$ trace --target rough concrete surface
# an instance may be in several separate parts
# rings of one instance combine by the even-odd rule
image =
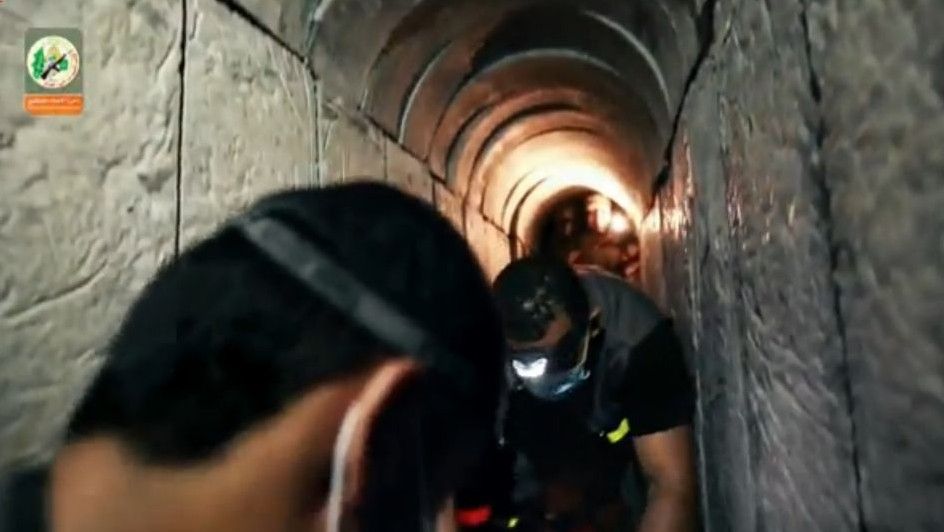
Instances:
[[[240,210],[263,194],[276,190],[317,184],[317,103],[314,82],[305,67],[294,57],[216,0],[191,0],[188,5],[181,177],[181,241],[184,246],[205,235],[233,212]]]
[[[487,275],[487,279],[492,279],[492,273],[490,269],[489,247],[487,244],[488,235],[487,230],[488,221],[480,213],[473,209],[467,208],[464,214],[464,233],[470,245]]]
[[[928,531],[944,529],[944,332],[940,322],[944,303],[944,91],[944,7],[939,0],[900,2],[865,0],[858,2],[823,1],[813,3],[809,15],[815,74],[821,87],[824,128],[822,159],[826,187],[830,193],[839,300],[849,358],[865,525],[869,531]]]
[[[306,54],[310,46],[309,38],[314,22],[314,12],[319,0],[227,0],[241,6],[247,13],[270,32],[276,36],[296,53],[302,55]]]
[[[464,215],[462,202],[447,186],[439,182],[433,182],[433,188],[435,205],[441,214],[451,221],[455,228],[464,234]]]
[[[510,250],[508,236],[500,229],[492,223],[487,223],[485,231],[486,237],[485,245],[488,247],[488,263],[487,272],[489,272],[489,279],[493,279],[507,265],[510,260]]]
[[[386,173],[387,181],[396,186],[429,203],[434,203],[433,192],[434,180],[426,165],[417,159],[395,142],[387,138],[385,147]]]
[[[652,210],[643,225],[641,245],[657,240],[648,246],[650,250],[644,263],[649,273],[644,272],[644,283],[661,285],[656,295],[656,301],[673,317],[676,331],[684,338],[691,338],[692,325],[690,314],[681,310],[693,306],[692,279],[693,266],[692,231],[691,225],[694,199],[694,188],[691,176],[691,146],[688,134],[684,130],[679,133],[672,155],[672,168],[676,176],[666,184],[662,194],[657,196],[658,206]],[[670,290],[666,284],[669,279],[677,279],[681,282]],[[694,360],[689,360],[690,369],[694,367]]]
[[[471,208],[467,208],[464,215],[465,225],[465,234],[469,243],[479,260],[488,279],[492,280],[508,262],[510,256],[507,236],[491,223],[479,212]]]
[[[661,230],[661,208],[659,204],[660,198],[656,195],[652,208],[644,216],[638,227],[641,254],[645,254],[645,260],[639,261],[641,286],[653,300],[660,309],[667,309],[667,298],[665,281],[662,275],[663,267],[663,248]]]
[[[0,468],[48,456],[77,396],[97,368],[104,343],[117,326],[127,305],[162,261],[173,254],[178,111],[181,11],[179,2],[155,0],[130,4],[101,0],[62,2],[33,0],[29,2],[8,2],[0,8],[0,169]],[[31,26],[73,26],[84,30],[85,113],[80,117],[28,117],[22,109],[24,33]]]
[[[319,110],[319,138],[322,146],[320,164],[321,184],[327,184],[352,180],[366,177],[380,179],[384,178],[386,169],[384,151],[386,140],[381,133],[364,119],[353,115],[329,103],[324,103]]]
[[[685,169],[676,163],[676,177],[684,182],[664,189],[660,202],[664,234],[672,239],[664,244],[666,272],[674,308],[692,298],[691,331],[700,395],[700,439],[704,461],[707,523],[712,530],[855,530],[859,523],[849,398],[846,392],[845,354],[834,304],[827,212],[815,169],[817,106],[810,88],[809,65],[799,3],[743,3],[720,6],[713,50],[690,94],[683,121],[691,136],[691,175],[694,198],[692,213],[686,212]],[[680,241],[691,251],[680,250]]]
[[[733,53],[725,72],[721,103],[723,160],[727,178],[726,202],[736,244],[734,294],[743,320],[745,385],[755,487],[761,494],[758,513],[759,525],[774,529],[840,531],[857,527],[856,487],[844,354],[834,307],[827,225],[821,206],[824,200],[813,167],[816,122],[813,105],[799,3],[772,3],[767,11],[759,3],[746,2],[738,10],[728,45]],[[798,453],[799,448],[817,452]]]
[[[944,227],[944,154],[939,150],[944,133],[944,38],[940,32],[944,17],[940,2],[752,2],[718,3],[713,47],[687,97],[680,134],[673,157],[673,176],[656,199],[662,244],[644,238],[647,249],[658,247],[643,270],[663,269],[663,285],[650,273],[647,284],[680,322],[692,350],[699,389],[699,436],[705,521],[708,530],[940,530],[944,523],[944,459],[944,336],[939,325],[944,292],[942,231]]]
[[[718,92],[711,86],[718,82],[715,61],[705,64],[705,72],[689,96],[690,107],[683,121],[683,127],[692,132],[691,174],[676,164],[672,178],[674,186],[664,188],[659,199],[663,228],[677,212],[673,207],[684,202],[674,194],[690,186],[694,189],[691,216],[680,219],[674,247],[667,244],[663,247],[668,302],[688,284],[692,294],[690,306],[668,307],[673,316],[690,322],[690,338],[685,341],[693,350],[694,369],[698,377],[699,407],[698,443],[703,457],[703,511],[707,530],[756,530],[755,488],[750,466],[750,452],[745,411],[742,325],[733,291],[733,249],[725,204],[725,178],[720,159],[721,147],[717,129],[720,116]],[[694,262],[685,264],[682,258],[686,253],[679,242],[685,243]]]

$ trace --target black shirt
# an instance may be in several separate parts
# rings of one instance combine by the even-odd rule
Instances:
[[[640,436],[691,423],[694,407],[694,392],[691,379],[686,367],[683,351],[669,319],[664,316],[647,296],[624,280],[601,270],[582,267],[578,272],[592,307],[599,310],[603,334],[597,351],[602,359],[590,370],[596,372],[595,378],[605,378],[606,399],[613,404],[618,404],[629,426],[629,436]]]
[[[586,486],[586,490],[595,491],[591,485],[597,485],[605,491],[612,491],[634,460],[633,438],[691,423],[693,407],[693,393],[681,349],[668,320],[663,320],[629,353],[624,375],[601,375],[599,371],[591,371],[590,377],[563,399],[556,401],[543,401],[522,390],[513,391],[509,401],[505,433],[509,447],[523,454],[540,481],[564,480]],[[609,393],[619,394],[605,398],[617,409],[608,426],[592,427],[588,423],[594,407],[594,390],[599,386],[601,377],[618,381]],[[607,367],[606,362],[592,358],[614,356],[614,352],[604,347],[610,344],[603,336],[598,336],[592,347],[591,367]]]
[[[582,472],[590,474],[616,466],[624,466],[632,456],[627,447],[625,437],[616,442],[612,443],[588,425],[594,402],[594,390],[598,383],[599,377],[596,372],[591,371],[589,378],[581,383],[566,396],[556,401],[541,400],[522,389],[513,391],[510,396],[504,434],[508,446],[523,454],[537,479],[544,482],[564,478],[572,480]],[[596,341],[592,351],[597,356],[601,342]],[[594,356],[587,362],[594,366]]]

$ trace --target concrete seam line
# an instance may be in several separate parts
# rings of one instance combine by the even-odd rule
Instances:
[[[313,67],[309,58],[293,48],[271,29],[269,28],[254,15],[248,11],[234,0],[215,0],[231,10],[230,11],[273,40],[284,50],[294,58],[299,61],[314,81],[317,83],[320,79]]]
[[[319,188],[324,186],[325,172],[324,165],[326,142],[322,124],[324,120],[323,113],[324,106],[323,95],[323,85],[320,80],[314,80],[316,95],[316,126],[317,164],[316,168],[317,184]]]
[[[310,155],[313,159],[308,167],[307,179],[308,185],[313,185],[317,183],[318,175],[318,170],[317,166],[320,158],[320,150],[318,150],[318,110],[313,106],[317,104],[312,101],[312,94],[317,88],[315,81],[306,75],[305,78],[306,103],[308,108],[308,120],[313,129],[309,131],[308,140]],[[302,71],[308,73],[303,64]]]
[[[686,80],[681,98],[678,105],[671,129],[669,139],[664,156],[666,169],[671,170],[672,155],[677,137],[682,115],[690,92],[704,64],[710,55],[716,39],[714,28],[716,7],[719,0],[707,0],[698,16],[698,25],[704,29],[705,34],[702,40],[701,48],[694,64]],[[656,181],[653,188],[653,196],[664,185],[672,171],[664,171],[661,178]]]
[[[215,0],[227,8],[233,13],[267,36],[275,42],[288,53],[308,68],[311,74],[316,77],[314,71],[312,70],[306,57],[293,48],[256,16],[234,0]]]
[[[406,94],[406,100],[401,103],[400,113],[397,123],[396,140],[401,144],[405,142],[407,133],[406,128],[412,108],[416,101],[417,95],[422,88],[425,80],[434,72],[436,67],[449,49],[450,47],[448,44],[439,49],[430,59],[419,74],[411,80],[411,84]]]
[[[821,156],[826,132],[826,126],[822,98],[822,83],[813,63],[812,47],[808,14],[809,5],[807,1],[800,0],[800,18],[808,71],[810,91],[817,113],[817,120],[814,141],[815,158],[811,163],[811,172],[815,185],[819,188],[821,205],[819,207],[828,248],[833,311],[839,336],[843,370],[841,379],[850,426],[851,446],[851,457],[854,479],[854,492],[859,532],[868,531],[863,504],[862,477],[857,427],[855,415],[855,399],[852,386],[846,324],[841,304],[842,290],[836,279],[836,275],[839,265],[840,246],[833,230],[833,215],[831,202],[833,194],[826,177],[824,163]]]
[[[175,188],[175,216],[174,239],[174,257],[179,256],[181,248],[182,215],[183,153],[184,118],[185,108],[185,89],[186,67],[187,43],[189,39],[188,32],[188,0],[182,0],[181,5],[180,58],[179,64],[180,88],[178,115],[177,142],[177,172]],[[196,20],[194,26],[196,27]]]

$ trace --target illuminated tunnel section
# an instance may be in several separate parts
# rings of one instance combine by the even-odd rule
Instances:
[[[652,199],[653,182],[662,167],[676,109],[684,88],[684,75],[696,57],[693,4],[684,1],[640,2],[638,6],[619,1],[547,2],[508,0],[501,2],[394,1],[384,2],[379,13],[331,2],[319,12],[324,29],[359,27],[357,32],[322,34],[313,55],[321,71],[332,73],[323,81],[329,86],[345,87],[341,93],[359,95],[357,105],[381,127],[421,160],[469,205],[476,208],[513,238],[516,256],[533,243],[537,219],[550,202],[587,188],[610,197],[639,224]],[[366,34],[367,42],[352,42]]]

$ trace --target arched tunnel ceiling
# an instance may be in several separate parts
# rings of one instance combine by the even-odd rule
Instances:
[[[480,125],[493,128],[498,125],[484,119],[492,112],[502,109],[509,100],[529,95],[536,101],[532,108],[553,105],[570,106],[590,114],[608,115],[613,122],[623,122],[625,130],[643,130],[655,132],[653,142],[639,148],[657,158],[662,144],[656,140],[667,140],[668,115],[653,116],[640,97],[632,89],[621,83],[617,73],[607,69],[606,65],[563,49],[542,49],[509,56],[498,60],[466,82],[452,97],[447,107],[434,113],[439,118],[436,126],[413,120],[413,108],[406,108],[407,117],[404,143],[408,148],[419,151],[428,146],[428,152],[418,154],[428,157],[432,170],[440,175],[446,175],[445,161],[455,144],[454,139],[478,116]],[[533,120],[540,116],[533,113],[518,117],[523,120]],[[417,112],[421,117],[430,115],[427,110]],[[572,94],[561,93],[569,89]],[[622,105],[611,105],[618,101]]]
[[[530,137],[508,153],[497,156],[495,164],[488,165],[487,173],[514,175],[517,179],[498,179],[495,175],[483,179],[488,185],[483,194],[483,212],[507,229],[514,229],[526,232],[532,220],[518,211],[539,208],[541,201],[527,207],[539,197],[542,201],[562,189],[578,187],[599,191],[614,199],[638,222],[641,216],[638,203],[631,195],[632,187],[619,187],[619,183],[615,178],[626,163],[619,154],[613,154],[612,145],[592,131],[577,129],[558,129]]]
[[[619,119],[623,116],[617,111],[608,111],[604,102],[585,102],[593,96],[568,89],[551,89],[548,93],[529,93],[504,100],[499,104],[485,109],[470,120],[455,138],[453,144],[462,145],[463,149],[451,149],[446,162],[446,175],[469,176],[453,186],[457,192],[470,199],[477,207],[484,208],[475,198],[485,199],[483,194],[495,162],[530,138],[556,130],[582,130],[606,139],[625,156],[623,160],[629,165],[642,162],[633,157],[641,157],[646,139],[638,138],[638,132]],[[553,103],[542,103],[549,97]]]
[[[328,91],[341,95],[343,105],[360,108],[469,202],[510,233],[525,231],[523,209],[537,213],[540,205],[526,206],[535,198],[556,198],[561,190],[579,187],[609,190],[637,214],[650,203],[652,184],[658,172],[687,73],[696,57],[695,5],[692,0],[451,0],[325,0],[316,10],[317,31],[312,57]],[[543,167],[574,168],[570,177]]]
[[[347,100],[348,105],[359,105],[369,88],[369,79],[376,62],[396,48],[405,50],[397,56],[407,77],[411,79],[436,52],[463,36],[480,38],[512,13],[531,7],[547,5],[568,6],[574,10],[592,13],[636,38],[643,47],[650,52],[664,75],[672,107],[677,104],[684,89],[685,77],[695,61],[698,49],[695,19],[698,0],[321,0],[316,3],[311,58],[327,89]],[[393,87],[382,85],[385,91]]]

